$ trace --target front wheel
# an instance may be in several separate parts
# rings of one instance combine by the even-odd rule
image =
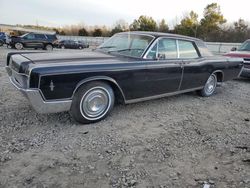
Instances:
[[[14,45],[17,50],[19,50],[23,49],[23,44],[18,42],[16,43],[14,44],[16,45]]]
[[[105,118],[112,109],[114,105],[114,99],[115,101],[114,93],[111,87],[107,84],[103,82],[95,81],[96,82],[91,82],[84,85],[79,88],[76,92],[73,98],[71,107],[70,112],[74,119],[77,121],[81,123],[91,123],[99,121]]]
[[[206,83],[203,89],[198,91],[198,94],[204,97],[208,97],[214,94],[215,90],[216,90],[217,82],[217,76],[215,74],[211,74]]]

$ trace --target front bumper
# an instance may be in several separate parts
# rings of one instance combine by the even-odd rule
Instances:
[[[242,77],[246,77],[250,78],[250,69],[246,68],[243,68],[243,69],[240,76]]]
[[[12,75],[12,70],[8,67],[6,67],[6,69],[8,73],[10,81],[14,87],[22,93],[29,101],[32,107],[39,113],[54,113],[66,111],[69,111],[71,106],[72,100],[62,100],[44,101],[39,89],[27,89],[22,87],[16,80],[17,80],[13,74]]]

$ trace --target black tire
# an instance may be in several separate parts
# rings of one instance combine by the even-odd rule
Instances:
[[[203,97],[208,97],[214,94],[216,90],[217,84],[217,76],[215,74],[211,74],[206,82],[205,87],[204,85],[203,89],[198,91],[198,94]]]
[[[52,51],[53,50],[53,46],[50,44],[46,44],[44,49],[48,51]]]
[[[85,84],[78,88],[73,98],[71,107],[70,112],[72,116],[76,121],[84,124],[91,123],[99,121],[103,119],[109,114],[112,109],[114,105],[115,98],[114,93],[111,87],[111,86],[104,82],[98,81],[94,81]],[[92,109],[98,109],[98,107],[101,107],[99,112]],[[95,105],[91,107],[91,103],[92,105],[94,104]],[[98,105],[98,101],[99,99],[99,103]]]
[[[19,42],[18,42],[14,44],[14,47],[18,50],[24,49],[23,48],[23,44]]]

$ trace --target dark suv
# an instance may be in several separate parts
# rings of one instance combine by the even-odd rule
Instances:
[[[34,49],[41,48],[47,50],[52,50],[54,46],[54,44],[57,40],[57,39],[56,35],[52,34],[48,34],[32,33],[27,33],[23,35],[18,37],[11,37],[11,40],[9,45],[13,48],[15,48],[19,50],[23,48],[36,48]]]

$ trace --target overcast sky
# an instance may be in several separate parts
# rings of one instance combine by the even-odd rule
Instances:
[[[221,10],[227,20],[230,22],[237,21],[240,17],[250,22],[249,7],[249,0],[236,0],[238,1],[230,0],[153,0],[149,1],[143,0],[70,0],[0,0],[0,23],[7,24],[36,24],[50,26],[61,26],[74,24],[99,25],[103,25],[112,26],[118,19],[124,19],[126,22],[130,23],[141,15],[152,16],[157,21],[163,18],[167,20],[168,24],[171,26],[180,20],[184,15],[193,10],[201,17],[205,6],[210,3],[216,2],[221,6]]]

